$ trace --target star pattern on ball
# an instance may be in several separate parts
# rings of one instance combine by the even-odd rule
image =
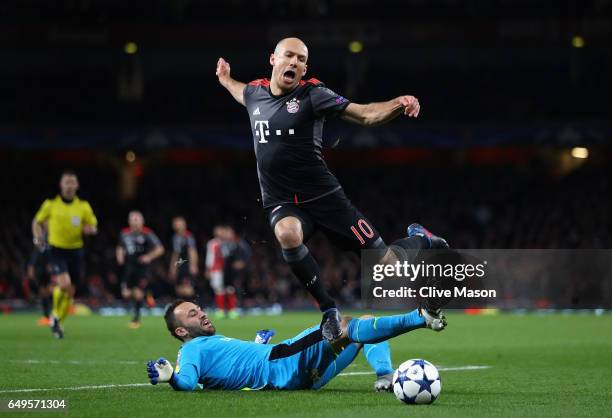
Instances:
[[[431,384],[434,382],[429,380],[425,377],[424,379],[420,380],[414,380],[415,383],[419,384],[420,387],[418,393],[425,391],[429,392],[431,395]]]
[[[413,361],[413,366],[416,365],[417,365],[424,369],[425,363],[425,361],[420,359],[416,360]]]

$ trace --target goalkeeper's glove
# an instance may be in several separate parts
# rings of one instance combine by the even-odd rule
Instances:
[[[163,358],[159,358],[156,362],[150,361],[147,362],[147,371],[149,379],[151,384],[155,385],[159,382],[169,382],[174,374],[173,368],[169,361]]]

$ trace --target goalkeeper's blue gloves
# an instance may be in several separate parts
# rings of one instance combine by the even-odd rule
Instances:
[[[168,360],[161,358],[154,362],[152,361],[147,361],[147,371],[149,379],[151,384],[155,385],[159,382],[169,382],[172,377],[174,372],[172,366]]]

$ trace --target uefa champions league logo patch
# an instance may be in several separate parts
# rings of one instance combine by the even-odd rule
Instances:
[[[286,103],[287,105],[287,109],[288,113],[292,113],[293,114],[298,112],[299,110],[299,100],[298,100],[295,98],[292,99]]]

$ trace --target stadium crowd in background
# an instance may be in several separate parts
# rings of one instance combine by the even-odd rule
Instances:
[[[586,167],[566,176],[553,176],[540,166],[516,166],[444,167],[429,172],[418,166],[406,177],[404,168],[389,166],[381,170],[375,166],[357,169],[343,166],[334,169],[357,205],[387,234],[396,233],[398,219],[406,225],[413,221],[419,221],[443,233],[456,248],[608,248],[611,226],[606,215],[612,210],[609,177],[601,175],[601,171]],[[121,304],[121,276],[115,260],[115,247],[128,212],[134,208],[141,208],[148,224],[155,230],[164,246],[172,250],[172,219],[179,214],[188,219],[199,256],[198,269],[192,280],[197,295],[204,306],[215,307],[214,293],[206,274],[207,245],[216,225],[231,226],[250,248],[242,251],[253,255],[234,277],[238,302],[245,308],[269,306],[277,302],[288,308],[312,307],[312,303],[280,258],[279,249],[269,244],[274,240],[261,216],[256,180],[250,174],[251,167],[227,166],[223,167],[175,166],[161,164],[153,170],[146,171],[140,179],[138,192],[134,199],[127,201],[118,200],[118,180],[112,171],[96,166],[80,167],[78,171],[84,198],[91,202],[100,223],[96,239],[86,240],[85,275],[78,285],[77,297],[93,307]],[[5,207],[7,213],[0,220],[0,299],[30,298],[32,304],[39,303],[33,286],[29,286],[27,266],[33,249],[29,224],[43,196],[55,196],[58,176],[46,176],[45,173],[61,173],[63,166],[49,163],[29,167],[22,187],[15,188],[8,174],[23,173],[16,162],[2,167],[3,186],[22,204]],[[308,245],[321,264],[322,274],[330,294],[345,306],[358,306],[360,295],[358,259],[338,252],[321,236],[317,234]],[[151,265],[150,290],[160,304],[174,296],[177,288],[170,266],[171,250]],[[393,198],[393,207],[377,204],[385,198]],[[94,188],[98,178],[104,178],[107,186]],[[383,187],[368,187],[374,182]],[[581,216],[588,209],[590,216]]]

